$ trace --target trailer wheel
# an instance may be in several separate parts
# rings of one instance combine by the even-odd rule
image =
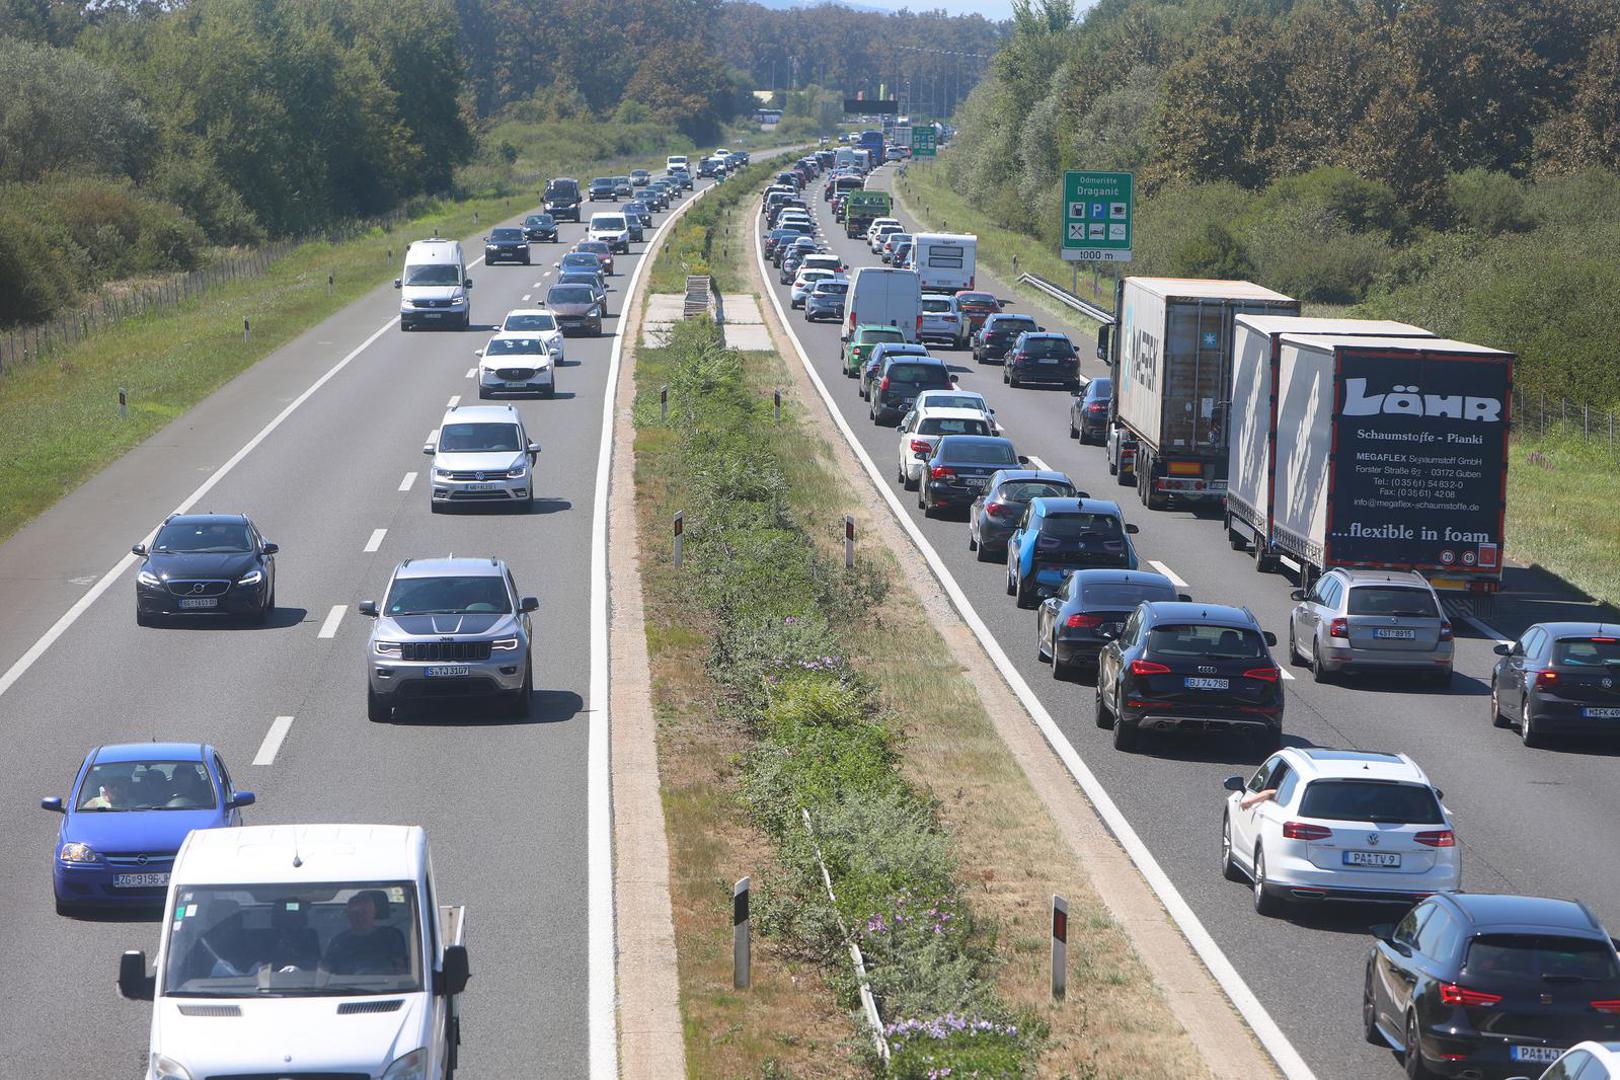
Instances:
[[[1232,515],[1227,512],[1225,519],[1229,545],[1233,551],[1244,551],[1247,546],[1247,541],[1234,526]]]
[[[1278,568],[1278,562],[1275,556],[1267,554],[1267,546],[1257,538],[1255,542],[1254,555],[1255,570],[1258,574],[1274,573]]]

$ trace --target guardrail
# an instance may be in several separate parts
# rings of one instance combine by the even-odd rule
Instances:
[[[1072,292],[1041,276],[1023,272],[1018,278],[1018,282],[1032,287],[1091,319],[1105,325],[1112,325],[1115,321],[1114,314],[1096,305],[1083,300]]]

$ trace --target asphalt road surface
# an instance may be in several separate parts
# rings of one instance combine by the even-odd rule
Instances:
[[[581,1078],[589,1069],[586,760],[591,709],[588,623],[592,510],[608,363],[636,254],[618,259],[602,338],[569,338],[555,399],[519,402],[529,434],[540,443],[534,510],[429,514],[424,443],[454,399],[477,404],[474,354],[506,311],[543,297],[556,260],[585,229],[564,223],[558,245],[536,245],[534,266],[475,267],[471,331],[398,331],[396,291],[384,285],[277,351],[72,494],[0,548],[0,678],[0,711],[9,745],[0,853],[11,868],[0,887],[8,927],[0,939],[0,965],[12,987],[0,1016],[5,1077],[135,1077],[145,1067],[150,1004],[121,1001],[112,982],[122,950],[158,947],[157,916],[62,918],[53,913],[50,872],[58,817],[38,809],[39,796],[64,795],[81,758],[98,743],[154,739],[208,741],[221,751],[239,787],[258,794],[246,822],[351,821],[422,824],[428,829],[442,902],[466,904],[473,978],[463,1001],[463,1076]],[[534,702],[522,722],[455,705],[374,725],[365,718],[365,648],[370,621],[353,613],[356,601],[378,598],[393,567],[406,556],[495,555],[509,562],[521,592],[537,596]],[[169,513],[346,356],[350,359],[222,476],[195,509],[247,513],[279,546],[277,615],[264,627],[200,622],[162,628],[136,628],[131,565],[87,605],[85,594]],[[279,747],[267,737],[277,717],[292,717]],[[57,634],[51,628],[75,604],[83,613]],[[483,250],[477,235],[464,241],[470,259]]]
[[[1274,653],[1294,678],[1286,683],[1285,744],[1408,751],[1443,791],[1457,824],[1466,890],[1575,897],[1589,902],[1613,933],[1620,933],[1620,875],[1610,828],[1620,811],[1614,743],[1582,743],[1528,751],[1513,732],[1493,728],[1488,715],[1488,682],[1495,639],[1459,620],[1455,680],[1445,691],[1400,680],[1362,677],[1322,686],[1286,663],[1286,630],[1293,577],[1255,573],[1252,557],[1230,550],[1219,517],[1178,510],[1151,512],[1107,473],[1103,450],[1067,438],[1070,396],[1062,390],[1007,388],[999,366],[976,367],[969,352],[930,347],[959,373],[961,388],[984,393],[1019,451],[1066,473],[1096,498],[1119,498],[1127,518],[1141,526],[1135,542],[1144,567],[1178,576],[1195,599],[1248,606],[1285,643]],[[1005,592],[1005,566],[976,562],[962,519],[925,519],[908,492],[905,510],[940,556],[976,610],[1270,1015],[1319,1077],[1397,1077],[1399,1059],[1362,1041],[1359,1010],[1371,924],[1398,919],[1400,908],[1318,908],[1276,920],[1255,915],[1247,885],[1223,881],[1217,863],[1224,777],[1251,773],[1262,757],[1241,738],[1147,738],[1138,753],[1119,753],[1092,720],[1094,692],[1090,682],[1058,682],[1037,658],[1034,611],[1019,610]],[[875,427],[855,386],[838,371],[839,326],[790,312],[790,324],[849,424],[892,486],[898,437],[893,426]],[[1536,570],[1509,569],[1506,596],[1489,624],[1505,635],[1516,635],[1536,619],[1595,616],[1575,592]],[[847,239],[831,219],[817,180],[810,189],[824,240],[852,266],[879,264],[862,241]],[[1084,358],[1094,353],[1094,334],[1037,311],[1039,323],[1070,334]],[[981,268],[976,285],[1008,296]],[[772,273],[771,284],[787,308],[787,290]],[[1095,377],[1106,370],[1089,358],[1082,369]],[[887,188],[891,169],[884,168],[871,183]]]

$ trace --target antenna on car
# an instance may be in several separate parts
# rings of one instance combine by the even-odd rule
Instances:
[[[293,826],[294,830],[292,836],[292,841],[294,852],[292,865],[295,869],[301,867],[303,863],[298,847],[297,834],[297,826]]]

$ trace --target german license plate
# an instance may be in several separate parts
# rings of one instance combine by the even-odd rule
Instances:
[[[178,605],[181,610],[200,609],[209,609],[216,608],[219,602],[217,597],[188,597],[179,599]]]
[[[112,884],[116,888],[166,887],[169,883],[170,874],[166,872],[146,872],[144,873],[125,873],[113,875]]]
[[[464,490],[472,492],[489,492],[499,490],[499,485],[494,483],[470,483],[465,485]]]
[[[1551,1063],[1564,1053],[1563,1048],[1515,1045],[1511,1048],[1510,1055],[1511,1059],[1518,1062]]]
[[[441,678],[464,677],[469,676],[469,668],[464,665],[443,665],[439,666],[431,666],[425,669],[425,677],[430,678]]]
[[[1415,639],[1415,630],[1409,629],[1376,628],[1373,637],[1381,639],[1410,640]]]
[[[1400,853],[1362,851],[1345,851],[1342,856],[1344,865],[1349,866],[1385,868],[1399,868],[1401,864],[1401,857]]]
[[[1582,717],[1596,719],[1620,719],[1620,707],[1586,707],[1582,709]]]
[[[1202,677],[1185,677],[1184,684],[1188,689],[1209,690],[1228,690],[1230,686],[1230,680],[1226,678]]]

